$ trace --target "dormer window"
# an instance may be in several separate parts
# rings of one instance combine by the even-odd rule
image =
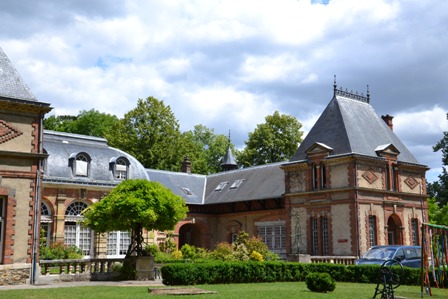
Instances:
[[[79,153],[77,154],[72,154],[70,157],[70,162],[72,169],[74,175],[77,176],[85,177],[89,176],[90,164],[91,159],[89,155],[85,153]]]
[[[230,189],[236,189],[243,183],[244,179],[238,179],[237,181],[236,179],[230,187]]]
[[[227,182],[221,182],[215,189],[215,191],[220,191],[229,183]]]
[[[122,157],[118,157],[120,158],[113,158],[110,162],[110,167],[113,173],[114,178],[117,180],[124,180],[128,178],[129,162],[126,158]]]

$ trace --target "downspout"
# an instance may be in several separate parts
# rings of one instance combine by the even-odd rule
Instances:
[[[357,159],[355,159],[355,174],[354,178],[355,190],[355,207],[356,211],[355,215],[356,225],[356,229],[357,237],[356,235],[357,241],[357,246],[356,253],[357,251],[357,256],[360,257],[360,240],[359,221],[359,209],[358,186],[358,182],[357,178],[358,170],[358,166]]]
[[[39,221],[40,202],[41,190],[41,176],[42,172],[41,169],[42,165],[43,157],[39,157],[38,160],[37,170],[36,185],[35,203],[34,210],[34,223],[32,257],[32,262],[31,277],[30,284],[36,284],[36,277],[37,261],[38,257],[37,255],[40,242]],[[39,128],[38,153],[43,155],[43,113],[39,113]]]

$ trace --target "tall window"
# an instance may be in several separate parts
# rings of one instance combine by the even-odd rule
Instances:
[[[415,219],[415,218],[411,220],[411,229],[412,245],[419,245],[419,230],[418,219]]]
[[[311,220],[311,232],[312,250],[312,254],[315,255],[319,255],[319,243],[318,236],[319,238],[318,223],[318,219],[314,217],[312,217]]]
[[[131,242],[131,239],[130,232],[126,231],[113,231],[108,234],[107,247],[107,255],[110,257],[118,256],[122,256],[126,255],[127,251],[128,248]]]
[[[376,220],[376,216],[369,216],[369,243],[370,247],[377,245],[377,237]]]
[[[328,218],[324,217],[322,217],[321,219],[321,223],[322,241],[322,255],[326,256],[327,255],[329,254],[329,246],[328,227]]]
[[[326,169],[325,164],[321,163],[321,168],[320,166],[321,172],[321,189],[326,189],[327,185],[326,180]]]
[[[46,246],[49,246],[51,241],[51,231],[53,219],[52,218],[51,211],[45,203],[41,202],[41,232],[40,237],[45,237],[46,241]]]
[[[116,179],[123,180],[127,179],[127,174],[128,164],[126,160],[122,158],[120,158],[116,160],[115,167],[115,171],[114,175]]]
[[[4,236],[4,230],[6,219],[5,221],[6,211],[6,200],[4,197],[0,197],[0,263],[3,262],[3,258]]]
[[[82,226],[82,218],[81,213],[86,207],[87,209],[87,204],[80,202],[73,202],[67,209],[65,214],[66,216],[64,230],[64,241],[66,245],[71,246],[75,246],[81,249],[83,253],[83,255],[88,256],[91,254],[92,232],[89,228]]]
[[[326,189],[327,185],[326,178],[326,168],[324,163],[320,163],[320,165],[314,164],[313,163],[312,170],[312,175],[313,185],[312,183],[313,190],[317,190],[322,189],[320,190]]]
[[[255,223],[258,227],[258,235],[264,243],[265,243],[269,250],[280,255],[286,255],[286,234],[285,225],[283,221],[273,222]]]

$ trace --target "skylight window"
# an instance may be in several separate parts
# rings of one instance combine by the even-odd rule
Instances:
[[[238,179],[240,180],[235,180],[231,186],[230,189],[235,189],[237,188],[243,183],[244,179]]]
[[[230,182],[221,182],[215,189],[215,191],[220,191]]]
[[[193,195],[193,192],[188,188],[184,187],[180,188],[183,190],[186,195]]]

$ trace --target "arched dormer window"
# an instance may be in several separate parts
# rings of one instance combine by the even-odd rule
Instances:
[[[119,158],[115,158],[111,159],[110,164],[110,168],[112,171],[114,179],[119,180],[124,180],[128,178],[129,168],[129,164],[130,164],[128,159],[124,157],[117,157]]]
[[[76,154],[72,154],[70,157],[70,166],[72,167],[72,171],[75,176],[88,177],[89,175],[91,158],[90,157],[87,153],[80,153]]]

